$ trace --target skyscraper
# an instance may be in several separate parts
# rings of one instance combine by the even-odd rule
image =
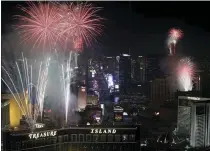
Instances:
[[[146,73],[147,81],[150,81],[154,79],[159,77],[163,77],[163,75],[164,75],[162,70],[161,69],[161,61],[163,58],[163,56],[161,55],[150,55],[146,57]]]
[[[120,88],[120,93],[125,94],[129,93],[129,87],[131,84],[131,56],[127,54],[123,54],[120,56],[119,65],[119,72]]]
[[[163,78],[164,75],[161,69],[161,61],[163,57],[162,55],[148,55],[148,57],[147,55],[145,59],[146,65],[146,70],[145,68],[146,75],[145,73],[146,78],[146,82],[145,87],[146,94],[147,96],[151,96],[151,88],[152,90],[151,85],[152,87],[151,82],[157,78]]]
[[[146,79],[146,57],[142,56],[138,56],[137,58],[133,58],[132,61],[132,81],[137,83],[141,83],[141,84],[145,83]]]
[[[103,63],[105,76],[107,80],[107,83],[111,93],[114,92],[118,92],[119,90],[119,56],[115,57],[111,56],[112,57],[104,57]],[[109,84],[110,86],[110,82],[114,85],[110,87]],[[107,77],[112,77],[111,79]]]
[[[93,58],[90,58],[88,64],[88,78],[87,76],[88,86],[87,88],[88,92],[87,93],[91,95],[96,95],[98,96],[100,101],[105,101],[109,100],[110,92],[109,82],[108,75],[109,71],[112,71],[112,67],[111,67],[107,65],[111,63],[106,64],[106,60],[104,63],[104,57],[97,57]],[[112,59],[108,59],[108,62],[111,62],[116,59],[114,58]],[[109,68],[110,67],[110,70],[108,70]],[[113,85],[112,87],[114,87]]]
[[[169,98],[168,93],[168,86],[166,82],[166,79],[164,78],[161,78],[153,80],[150,84],[151,84],[150,97],[151,102],[152,100],[152,104],[157,105],[155,106],[159,105],[163,105],[166,100],[167,102],[168,96]]]

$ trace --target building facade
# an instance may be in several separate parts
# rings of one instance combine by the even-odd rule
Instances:
[[[187,96],[179,96],[178,99],[178,115],[177,122],[178,134],[185,135],[188,139],[189,137],[189,142],[192,147],[205,147],[210,146],[210,98],[195,97]]]
[[[58,129],[43,131],[39,131],[31,133],[29,132],[3,132],[3,146],[5,151],[23,151],[21,150],[29,151],[27,150],[34,151],[40,150],[47,151],[52,151],[73,150],[96,151],[106,150],[109,151],[130,150],[135,151],[140,150],[140,131],[139,127],[73,127],[66,129]]]
[[[18,104],[15,100],[14,97],[15,95],[16,97],[20,96],[20,98],[24,98],[23,95],[24,94],[14,94],[14,96],[12,94],[2,94],[1,97],[1,102],[2,122],[2,128],[12,128],[20,126],[20,121],[24,115],[25,114],[22,111],[25,111],[28,107],[29,108],[31,109],[32,105],[27,101],[24,101],[18,103],[21,105],[21,106],[21,110]],[[29,103],[26,103],[27,102]]]
[[[146,79],[146,57],[142,56],[138,56],[136,59],[136,57],[132,59],[132,80],[134,83],[138,83],[141,84],[145,83]]]
[[[166,102],[169,97],[168,94],[169,94],[168,91],[169,90],[168,87],[167,83],[165,78],[158,78],[160,79],[156,79],[151,82],[150,81],[151,86],[150,97],[151,102],[156,105],[160,105],[164,104],[165,100]]]
[[[150,81],[160,77],[164,77],[162,76],[164,75],[161,69],[161,62],[164,57],[165,56],[159,55],[148,55],[150,56],[146,56],[146,73],[147,81]]]

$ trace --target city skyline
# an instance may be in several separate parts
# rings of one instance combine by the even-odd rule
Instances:
[[[210,30],[208,22],[209,14],[205,8],[206,3],[202,2],[198,4],[191,2],[110,2],[51,2],[47,1],[33,2],[9,2],[2,2],[2,64],[1,69],[2,73],[1,82],[2,144],[3,150],[45,150],[56,151],[77,149],[87,151],[95,151],[104,150],[109,151],[118,150],[123,151],[134,150],[185,150],[198,148],[209,150],[210,144],[209,134],[210,120],[210,55],[209,51]]]

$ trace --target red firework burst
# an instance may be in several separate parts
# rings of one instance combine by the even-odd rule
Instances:
[[[55,3],[42,3],[40,2],[37,4],[30,2],[27,7],[20,7],[21,10],[27,14],[25,16],[21,15],[17,16],[20,22],[17,26],[17,28],[20,32],[22,37],[23,37],[23,41],[27,42],[30,41],[34,43],[33,46],[38,45],[43,45],[44,48],[49,47],[50,49],[54,46],[59,42],[63,42],[66,43],[62,46],[66,47],[69,43],[73,45],[73,47],[76,50],[82,49],[84,43],[88,46],[95,37],[101,33],[102,29],[102,25],[100,24],[102,19],[96,14],[101,8],[94,7],[90,4],[82,3],[73,4],[72,2],[63,4]]]
[[[59,14],[56,12],[58,12],[58,8],[50,3],[41,3],[39,2],[36,4],[32,2],[28,2],[28,7],[20,7],[21,10],[26,14],[25,16],[21,15],[16,15],[20,21],[17,27],[22,37],[24,42],[33,42],[33,47],[42,45],[44,47],[48,47],[52,48],[55,42],[58,41],[58,34],[57,36],[58,28],[57,23],[59,22],[60,18]]]
[[[89,45],[93,39],[95,39],[96,36],[101,34],[102,29],[101,20],[103,19],[96,14],[96,13],[101,9],[97,7],[93,7],[91,4],[81,3],[73,4],[75,3],[66,3],[66,4],[60,6],[63,15],[61,16],[64,16],[63,21],[61,24],[61,25],[63,29],[61,33],[59,34],[62,34],[69,38],[69,39],[73,40],[74,44],[76,41],[76,45],[80,44],[80,48],[83,44],[83,42],[87,45]]]
[[[170,29],[169,33],[169,37],[173,38],[171,39],[176,39],[177,40],[183,37],[183,33],[182,30],[173,28],[171,29]]]

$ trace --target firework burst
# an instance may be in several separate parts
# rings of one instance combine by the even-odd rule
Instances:
[[[181,59],[178,65],[177,72],[177,77],[179,88],[182,91],[191,91],[193,87],[193,83],[194,71],[194,65],[191,60],[190,58],[183,58],[185,59]]]
[[[176,49],[175,51],[176,48],[175,48],[178,41],[179,40],[183,37],[183,33],[182,30],[173,28],[169,30],[167,44],[170,51],[170,55],[172,55],[176,53]]]
[[[54,6],[52,3],[43,3],[39,2],[36,4],[32,2],[28,2],[28,7],[24,7],[20,6],[19,8],[26,14],[25,16],[21,15],[16,15],[16,16],[19,20],[19,24],[16,26],[19,32],[23,39],[23,42],[29,42],[29,41],[33,43],[33,47],[42,45],[44,48],[49,47],[47,48],[52,48],[59,37],[57,33],[58,33],[58,24],[61,18],[58,13],[58,9],[55,4]]]
[[[63,19],[61,23],[62,31],[59,33],[62,35],[73,41],[74,48],[78,49],[82,48],[82,44],[85,43],[86,45],[90,45],[92,40],[98,35],[100,35],[102,31],[102,27],[101,22],[102,18],[97,15],[97,12],[101,9],[97,7],[93,7],[91,4],[83,3],[77,3],[75,4],[71,2],[72,3],[67,3],[60,5],[61,10],[60,13],[62,17],[63,15]]]
[[[97,14],[100,8],[94,7],[90,4],[84,3],[78,3],[74,4],[73,2],[61,4],[57,3],[42,3],[40,2],[37,4],[30,2],[27,7],[19,7],[26,14],[25,16],[21,15],[16,15],[20,21],[16,28],[20,31],[21,36],[23,37],[23,41],[30,41],[34,43],[33,46],[37,45],[41,45],[45,47],[49,47],[50,49],[54,46],[59,42],[64,41],[65,45],[70,42],[76,50],[82,49],[83,43],[90,45],[92,40],[95,40],[96,36],[101,34],[102,30],[101,19]]]
[[[170,37],[176,41],[182,38],[183,34],[182,30],[173,28],[173,30],[172,28],[169,32],[169,37]]]

